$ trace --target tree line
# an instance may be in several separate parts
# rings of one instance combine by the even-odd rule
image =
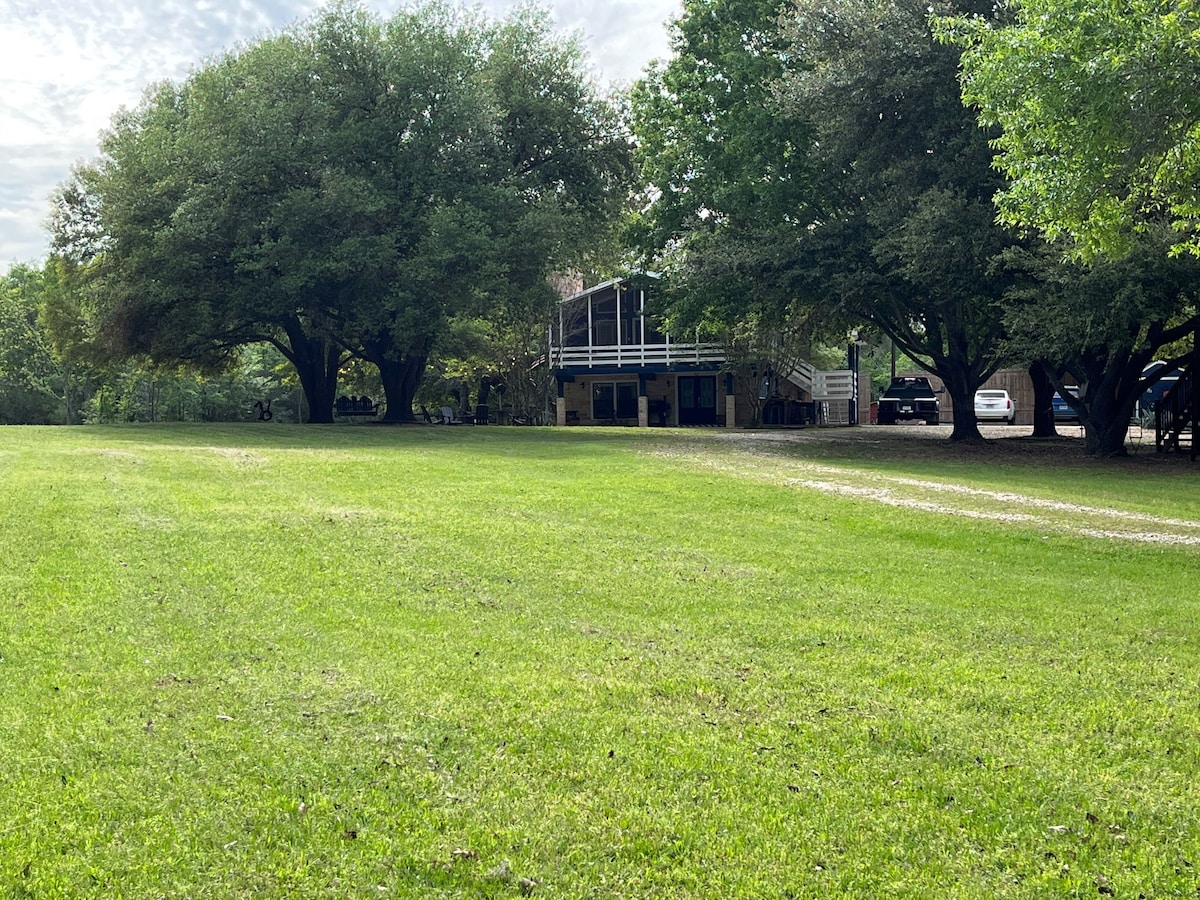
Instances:
[[[1136,0],[1125,11],[1069,0],[917,2],[913,0],[687,0],[670,27],[673,52],[624,92],[599,88],[578,40],[554,33],[548,14],[528,6],[500,20],[430,2],[381,18],[347,2],[207,64],[181,83],[155,85],[103,133],[97,158],[76,167],[53,198],[53,256],[41,274],[19,269],[4,282],[24,298],[36,273],[44,289],[29,327],[42,334],[41,360],[137,360],[213,373],[243,364],[247,347],[268,348],[290,367],[312,422],[331,421],[334,397],[347,379],[378,386],[391,421],[406,421],[429,372],[527,394],[555,301],[555,273],[662,272],[660,312],[673,329],[701,329],[732,344],[765,334],[803,345],[842,339],[851,329],[880,336],[944,381],[956,411],[952,439],[979,439],[972,394],[999,366],[1028,366],[1037,393],[1035,433],[1054,433],[1050,394],[1076,383],[1088,453],[1120,454],[1148,361],[1182,363],[1195,347],[1200,246],[1195,185],[1197,117],[1195,13],[1185,3]],[[19,331],[0,308],[3,334]],[[43,389],[29,366],[29,396]]]

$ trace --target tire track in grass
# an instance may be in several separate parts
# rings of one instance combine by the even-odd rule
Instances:
[[[1061,518],[1014,511],[988,510],[936,502],[899,494],[887,487],[871,487],[849,483],[808,479],[789,479],[788,483],[828,493],[864,499],[890,506],[952,516],[1032,525],[1040,528],[1087,537],[1171,545],[1200,546],[1200,535],[1170,531],[1139,529],[1099,528],[1072,523]],[[962,485],[922,482],[915,486],[952,495],[981,497],[1007,504],[1024,505],[1076,515],[1104,517],[1111,520],[1158,524],[1163,526],[1200,531],[1200,522],[1155,517],[1149,514],[1130,512],[1107,508],[1071,504],[1011,493],[982,491]],[[850,476],[866,474],[846,469],[843,474]],[[903,484],[912,480],[895,478],[896,483]]]
[[[957,483],[888,475],[866,470],[801,462],[761,451],[733,457],[682,451],[676,449],[656,451],[656,455],[688,461],[724,473],[899,508],[915,510],[933,514],[1013,524],[1082,537],[1176,546],[1200,546],[1200,521],[1160,516],[1148,513],[1048,499],[1009,491],[990,490]]]
[[[1008,492],[992,491],[955,484],[949,484],[913,479],[894,477],[895,482],[933,490],[987,497],[995,500],[1033,506],[1050,510],[1101,516],[1125,520],[1144,522],[1165,526],[1176,526],[1184,528],[1200,528],[1200,522],[1129,511],[1122,511],[1106,507],[1099,507],[1055,501]]]

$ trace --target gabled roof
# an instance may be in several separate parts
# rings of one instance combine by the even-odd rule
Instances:
[[[611,288],[635,278],[649,278],[657,280],[662,277],[660,273],[646,272],[636,272],[629,276],[616,277],[584,289],[565,298],[560,302],[565,303],[578,301],[589,297],[594,294]]]

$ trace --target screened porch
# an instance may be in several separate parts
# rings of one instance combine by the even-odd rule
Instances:
[[[614,279],[583,291],[564,300],[559,306],[558,319],[550,328],[550,350],[552,366],[562,369],[625,366],[668,366],[676,364],[722,363],[724,355],[720,344],[676,340],[658,328],[654,317],[647,309],[646,289]]]

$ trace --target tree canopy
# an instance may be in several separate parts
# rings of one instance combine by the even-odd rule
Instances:
[[[379,367],[390,419],[406,420],[429,355],[451,318],[546,300],[550,273],[579,262],[611,232],[628,191],[628,148],[615,107],[590,80],[580,45],[552,34],[546,14],[524,7],[500,23],[431,2],[381,20],[351,5],[334,5],[307,22],[218,59],[183,82],[152,88],[138,108],[115,117],[95,162],[81,167],[59,193],[55,230],[60,248],[82,258],[95,257],[96,316],[116,349],[163,359],[209,360],[250,341],[272,342],[295,364],[315,422],[330,420],[339,368],[355,356]]]
[[[937,44],[929,28],[927,4],[913,0],[851,0],[833,5],[815,0],[798,0],[781,21],[790,64],[775,93],[787,112],[807,115],[817,128],[811,159],[822,171],[814,203],[819,208],[805,252],[813,286],[849,313],[876,323],[906,354],[942,378],[954,402],[954,440],[979,438],[973,412],[973,393],[1001,363],[1002,320],[1000,302],[1009,282],[998,264],[1015,237],[995,224],[991,198],[1000,185],[987,139],[960,101],[957,81],[958,51]]]
[[[1000,220],[1044,236],[1049,247],[1025,256],[1021,265],[1033,280],[1014,291],[1006,313],[1010,342],[1022,354],[1049,359],[1052,374],[1080,382],[1080,410],[1089,452],[1102,455],[1122,454],[1131,411],[1146,385],[1142,367],[1196,328],[1197,269],[1194,263],[1168,257],[1200,253],[1200,206],[1194,186],[1200,173],[1200,77],[1197,9],[1190,3],[1137,0],[1119,6],[1060,0],[1030,0],[1007,7],[999,20],[959,15],[934,20],[940,38],[963,47],[961,82],[964,101],[978,110],[980,123],[993,129],[998,166],[1009,179],[996,194]]]
[[[671,28],[673,56],[665,63],[652,65],[632,91],[632,118],[645,194],[643,207],[629,231],[646,267],[665,271],[673,318],[684,327],[707,324],[724,329],[736,328],[749,315],[781,328],[806,317],[807,305],[790,280],[796,244],[812,217],[808,210],[810,175],[808,156],[813,130],[804,116],[786,116],[774,102],[770,89],[785,69],[777,20],[786,5],[782,0],[687,0]]]
[[[0,423],[39,424],[52,421],[62,401],[63,373],[56,361],[39,319],[41,299],[47,287],[47,273],[25,265],[16,265],[0,278]]]
[[[1089,258],[1101,252],[1114,257],[1134,249],[1136,232],[1168,222],[1177,233],[1175,249],[1200,254],[1200,76],[1200,10],[1192,0],[1128,0],[1124,3],[1096,3],[1089,0],[1025,0],[1007,7],[1007,21],[962,16],[938,20],[939,35],[963,45],[962,95],[978,111],[982,125],[1000,129],[994,136],[999,165],[1011,181],[998,195],[1000,215],[1007,222],[1036,230],[1050,239],[1070,237],[1074,250]]]
[[[996,263],[1015,238],[995,224],[991,198],[1000,185],[986,137],[958,96],[958,50],[937,44],[929,30],[927,6],[914,0],[773,3],[768,0],[689,0],[673,28],[673,58],[651,70],[633,94],[634,129],[648,194],[633,231],[651,260],[666,270],[671,314],[689,323],[715,323],[732,333],[812,331],[821,322],[834,331],[866,321],[876,323],[907,354],[943,377],[955,401],[955,438],[979,437],[973,418],[973,392],[1000,363],[1002,320],[999,302],[1008,283]]]

